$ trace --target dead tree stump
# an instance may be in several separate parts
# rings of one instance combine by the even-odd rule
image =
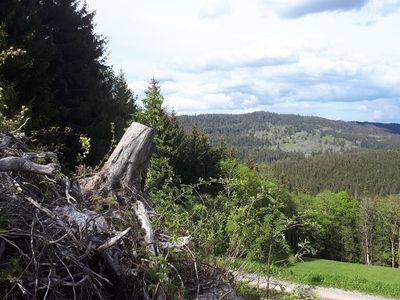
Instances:
[[[141,192],[141,185],[146,176],[146,172],[150,161],[152,149],[152,139],[154,135],[154,130],[144,125],[134,122],[129,127],[113,152],[103,167],[98,173],[91,177],[80,180],[79,183],[82,193],[87,196],[94,193],[104,195],[119,191],[133,190],[137,192]]]

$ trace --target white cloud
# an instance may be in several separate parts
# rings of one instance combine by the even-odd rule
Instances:
[[[98,33],[104,33],[108,40],[109,60],[116,68],[123,67],[132,87],[141,98],[149,80],[153,76],[161,81],[167,105],[181,113],[234,112],[245,112],[264,109],[288,113],[301,113],[357,120],[400,120],[400,41],[395,30],[400,27],[399,0],[337,1],[283,0],[186,1],[182,0],[164,1],[114,0],[88,0],[89,7],[97,9]],[[282,19],[275,14],[285,10],[294,12],[296,7],[306,18]]]
[[[203,4],[201,8],[200,7],[199,16],[202,18],[215,18],[230,13],[232,9],[232,1],[228,0],[202,0]]]
[[[233,70],[237,68],[261,68],[265,66],[285,65],[295,63],[298,61],[298,56],[290,49],[281,45],[277,46],[269,43],[260,43],[248,46],[242,49],[238,49],[227,51],[213,52],[194,60],[191,64],[187,62],[182,63],[180,68],[184,71],[195,72],[200,72],[218,70]]]
[[[321,1],[309,0],[303,0],[291,5],[289,5],[285,8],[280,11],[280,15],[285,18],[299,18],[309,14],[313,14],[318,13],[329,11],[345,11],[350,10],[359,9],[366,5],[369,0],[325,0]]]

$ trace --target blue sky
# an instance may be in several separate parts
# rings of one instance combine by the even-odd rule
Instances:
[[[168,0],[87,0],[89,10],[96,10],[96,31],[108,40],[108,60],[116,70],[123,69],[133,90],[142,97],[148,81],[153,76],[160,80],[167,107],[181,114],[220,113],[238,113],[265,110],[274,112],[321,116],[333,119],[390,122],[400,122],[400,33],[400,0]]]

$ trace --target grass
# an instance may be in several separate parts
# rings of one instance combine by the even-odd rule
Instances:
[[[300,262],[288,267],[276,269],[273,276],[295,282],[318,286],[334,287],[347,290],[359,291],[367,293],[397,298],[400,299],[400,269],[393,269],[388,267],[370,266],[360,264],[348,263],[319,259],[305,259],[304,262]],[[246,262],[243,260],[238,260],[231,264],[231,267],[237,267],[242,266],[243,271],[248,271],[265,274],[266,270],[265,264],[254,262]]]
[[[266,299],[267,292],[265,289],[261,289],[254,287],[251,286],[246,283],[241,282],[236,285],[235,290],[237,294],[247,300],[255,300]],[[271,291],[270,295],[270,299],[273,300],[284,300],[289,299],[289,295],[281,293],[279,293],[275,291]]]

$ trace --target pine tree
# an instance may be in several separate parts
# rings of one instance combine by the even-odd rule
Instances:
[[[149,81],[149,86],[146,92],[146,97],[142,100],[144,108],[136,113],[136,119],[137,121],[155,129],[156,133],[154,140],[155,149],[154,152],[155,157],[162,157],[170,159],[172,162],[175,161],[183,136],[183,132],[174,113],[169,114],[163,106],[164,98],[161,93],[160,83],[154,78]]]
[[[78,1],[74,0],[55,1],[51,0],[43,0],[41,15],[46,34],[50,36],[55,49],[48,72],[53,75],[53,81],[50,87],[54,93],[54,101],[58,108],[58,114],[53,122],[58,122],[62,127],[69,126],[78,134],[83,133],[88,135],[92,140],[92,147],[89,157],[89,162],[94,163],[99,161],[108,149],[110,141],[110,124],[112,117],[109,113],[112,109],[112,70],[104,64],[105,43],[104,39],[94,33],[94,26],[93,22],[94,14],[87,12],[85,4],[81,8]]]
[[[98,162],[108,150],[111,136],[110,129],[110,124],[114,119],[112,113],[117,105],[113,100],[112,92],[114,75],[110,67],[105,64],[104,56],[105,52],[105,42],[103,38],[95,34],[93,22],[94,14],[87,11],[86,6],[81,4],[79,0],[65,0],[61,1],[49,0],[5,0],[0,2],[0,18],[6,32],[6,43],[27,51],[27,55],[6,64],[3,69],[4,80],[13,88],[14,93],[10,92],[5,99],[11,110],[17,111],[23,104],[29,107],[32,115],[32,119],[29,124],[30,129],[45,129],[51,126],[66,127],[72,128],[74,134],[61,142],[66,144],[64,155],[72,166],[80,145],[76,142],[79,135],[84,134],[90,137],[92,142],[88,163],[94,164]]]
[[[197,182],[199,178],[207,179],[211,177],[217,178],[219,169],[218,165],[219,161],[223,158],[227,152],[222,143],[218,148],[211,145],[208,139],[207,134],[196,125],[194,125],[190,133],[185,135],[179,153],[179,158],[177,161],[175,166],[178,174],[180,174],[183,183],[193,183]]]
[[[44,33],[40,15],[40,2],[36,0],[4,0],[0,2],[0,22],[4,27],[5,34],[4,45],[6,48],[13,47],[19,48],[26,51],[25,55],[16,58],[12,60],[8,60],[2,68],[1,75],[8,88],[5,94],[4,100],[8,107],[8,111],[12,114],[17,113],[22,105],[27,106],[34,117],[28,124],[28,128],[38,128],[42,126],[46,127],[51,125],[52,116],[56,109],[52,102],[52,94],[50,88],[52,77],[48,72],[49,63],[53,53],[53,47],[51,43],[51,38]]]
[[[124,74],[122,70],[120,70],[118,75],[114,76],[113,89],[113,97],[115,109],[113,113],[114,117],[113,121],[115,125],[115,137],[118,141],[122,136],[125,129],[128,125],[129,119],[130,121],[136,112],[137,112],[138,108],[136,103],[137,99],[137,95],[132,92],[129,87]]]

